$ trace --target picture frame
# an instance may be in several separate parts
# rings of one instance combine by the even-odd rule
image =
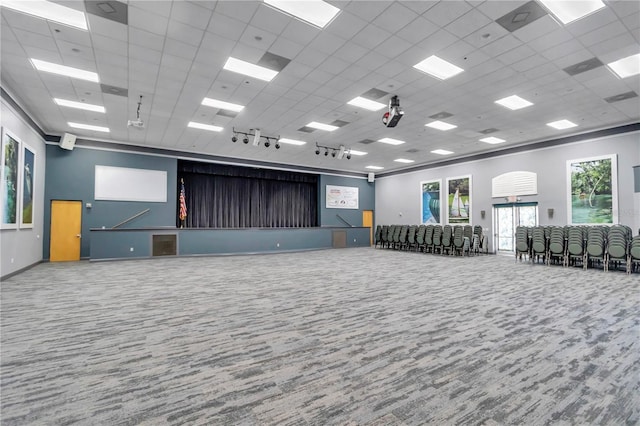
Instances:
[[[442,188],[442,179],[433,179],[435,180],[421,181],[420,183],[421,209],[421,224],[442,224],[442,204],[441,200]]]
[[[612,154],[597,156],[566,161],[567,212],[567,223],[573,225],[612,225],[618,223],[618,195],[617,172],[617,154]]]
[[[36,153],[32,148],[25,144],[23,144],[21,165],[20,192],[19,223],[19,228],[33,228],[34,216],[34,203],[36,163]]]
[[[472,201],[472,175],[467,175],[463,176],[446,178],[447,198],[447,224],[470,224]]]
[[[1,158],[0,163],[0,198],[1,202],[0,211],[0,229],[14,229],[18,227],[18,217],[20,197],[19,196],[20,168],[19,170],[21,151],[21,143],[18,138],[5,128],[2,128]]]

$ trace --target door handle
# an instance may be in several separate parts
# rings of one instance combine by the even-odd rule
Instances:
[[[77,234],[76,236],[77,238],[81,238],[81,234]]]

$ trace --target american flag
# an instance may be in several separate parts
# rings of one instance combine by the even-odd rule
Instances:
[[[185,220],[187,216],[187,211],[186,202],[185,191],[184,182],[182,179],[181,184],[181,189],[179,199],[180,206],[179,217],[180,220],[183,221]]]

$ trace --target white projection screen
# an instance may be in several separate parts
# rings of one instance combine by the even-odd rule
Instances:
[[[95,181],[94,200],[150,202],[167,202],[167,171],[115,167],[109,166],[95,165]]]

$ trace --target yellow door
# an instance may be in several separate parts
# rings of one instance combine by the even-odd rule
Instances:
[[[363,227],[369,227],[370,229],[370,245],[374,244],[373,243],[373,211],[368,210],[364,210],[363,213]]]
[[[50,261],[78,261],[80,258],[82,201],[71,201],[53,200],[51,207],[50,248]]]

